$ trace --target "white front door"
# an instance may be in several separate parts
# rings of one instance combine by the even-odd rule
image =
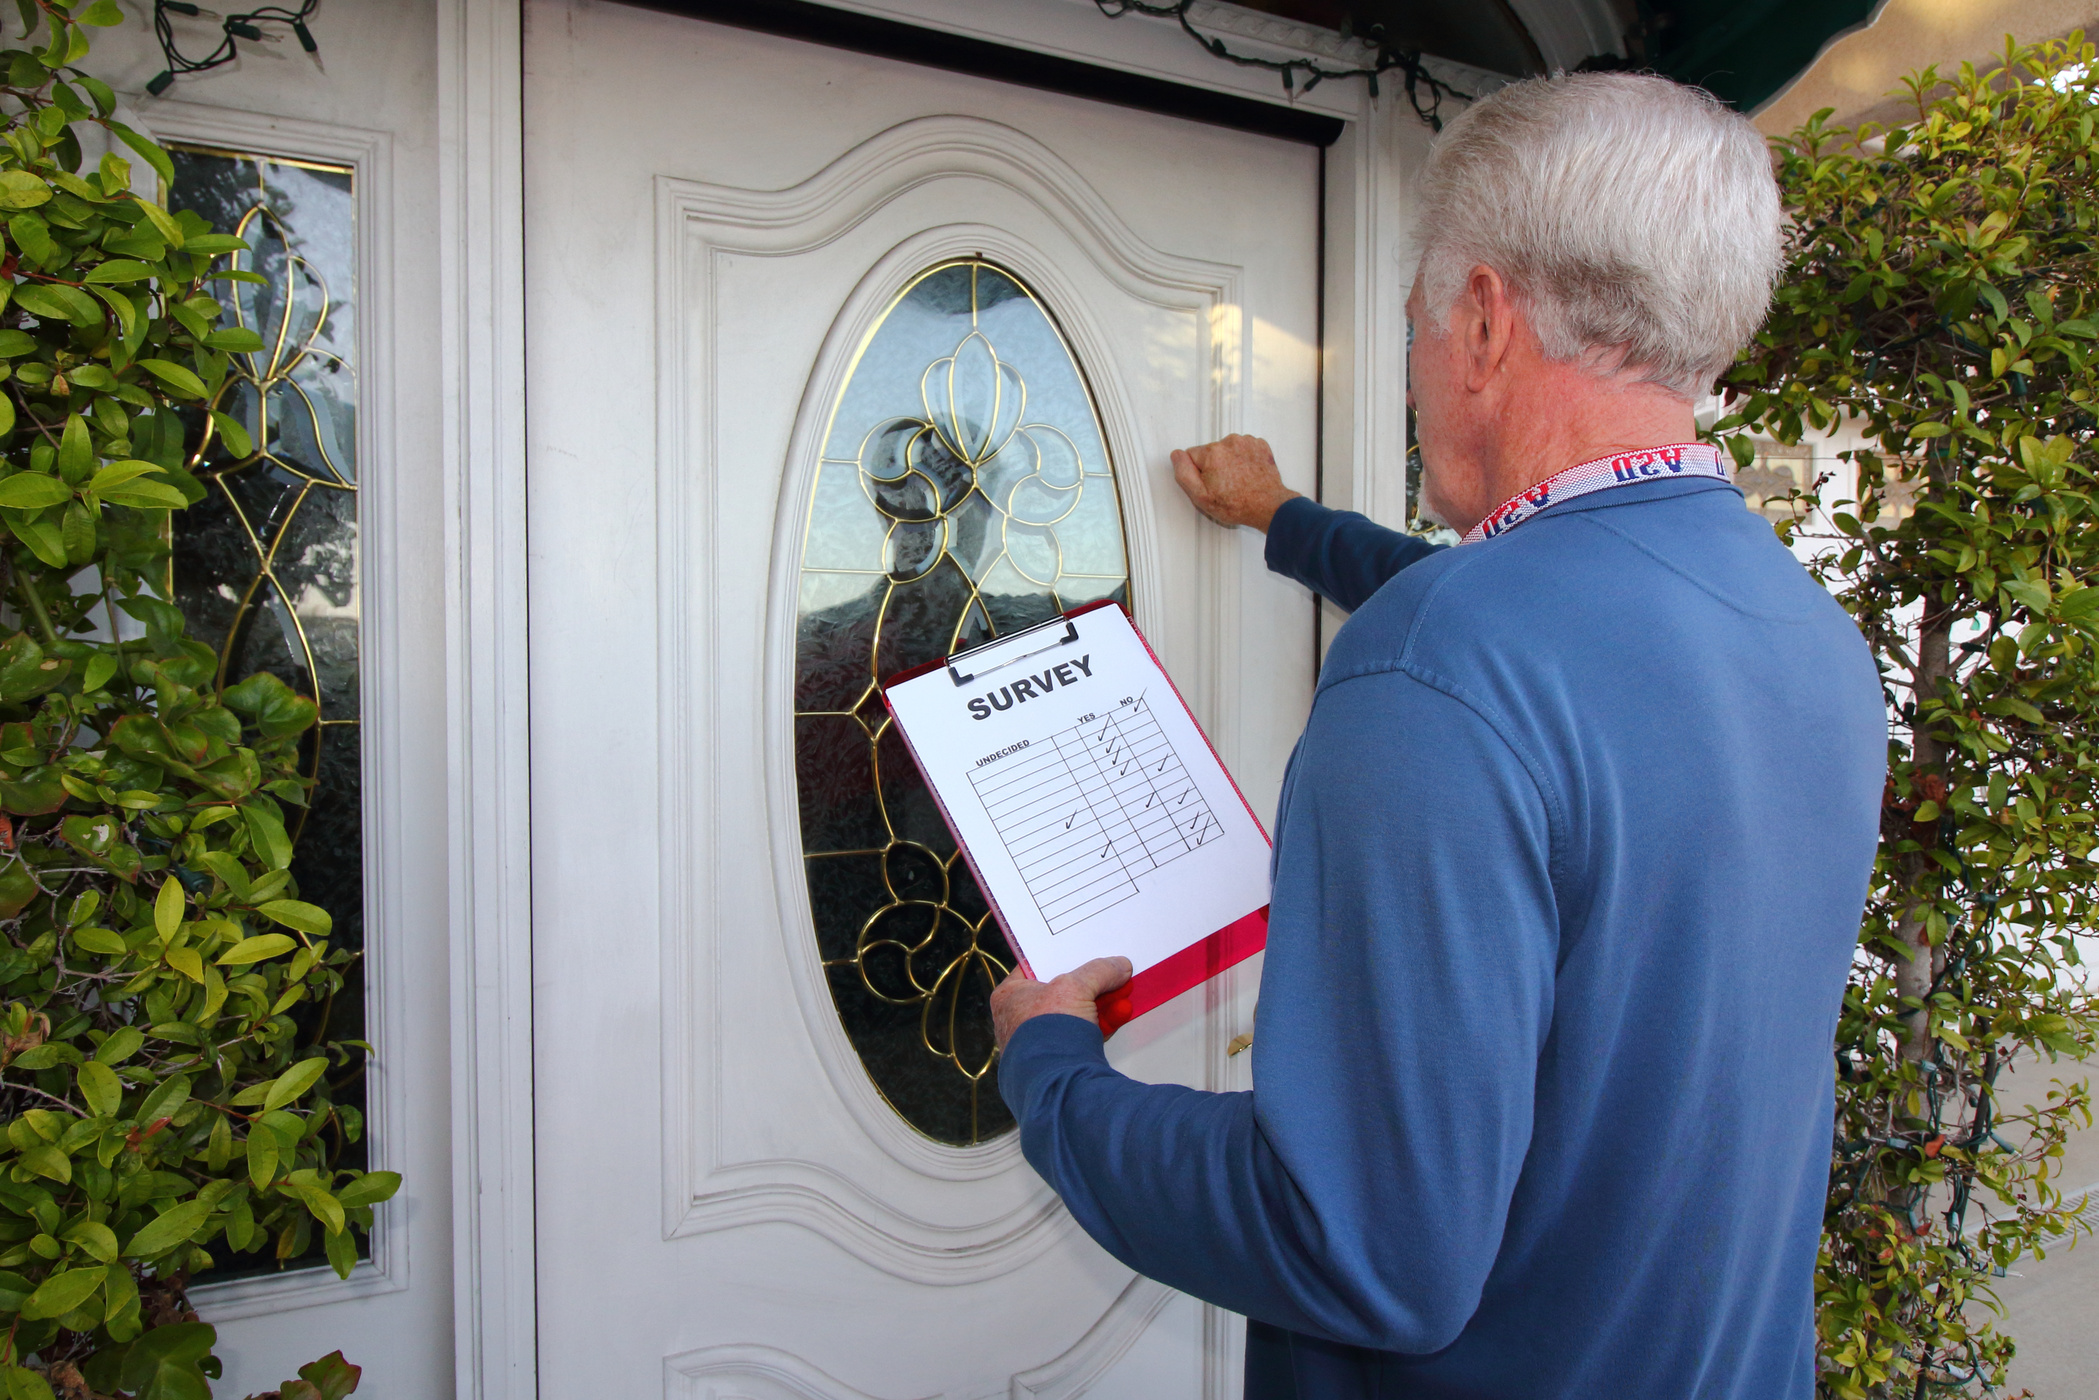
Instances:
[[[1271,437],[1294,484],[1309,489],[1315,443],[1318,153],[1311,148],[590,0],[527,0],[525,89],[535,1074],[540,1394],[571,1397],[1223,1397],[1237,1392],[1231,1319],[1130,1275],[1085,1238],[1026,1164],[995,1086],[981,1004],[1006,952],[869,689],[879,675],[1093,597],[1123,595],[1258,812],[1270,813],[1313,681],[1311,601],[1262,570],[1259,537],[1202,522],[1173,488],[1168,451],[1244,429]],[[1244,1088],[1227,1043],[1249,1027],[1258,962],[1139,1021],[1111,1042],[1111,1059],[1140,1078]]]

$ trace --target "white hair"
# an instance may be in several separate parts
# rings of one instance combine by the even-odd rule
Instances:
[[[1428,161],[1420,234],[1424,304],[1439,335],[1472,267],[1485,263],[1507,280],[1549,358],[1627,371],[1690,399],[1704,394],[1762,322],[1782,260],[1781,204],[1765,141],[1749,121],[1703,91],[1653,76],[1620,73],[1562,75],[1513,83],[1469,107],[1439,135]]]

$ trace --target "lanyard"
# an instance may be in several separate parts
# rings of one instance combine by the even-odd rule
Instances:
[[[1707,477],[1727,481],[1732,477],[1717,447],[1699,442],[1669,445],[1595,459],[1570,467],[1520,492],[1496,508],[1464,535],[1461,543],[1470,544],[1502,534],[1551,505],[1600,490],[1649,480],[1680,476]]]

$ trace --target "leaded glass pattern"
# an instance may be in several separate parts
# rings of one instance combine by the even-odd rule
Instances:
[[[240,421],[256,450],[238,457],[213,433],[190,465],[209,494],[174,519],[172,565],[175,596],[186,612],[190,633],[218,650],[221,686],[265,669],[320,703],[321,720],[306,740],[301,766],[314,783],[306,809],[285,808],[296,851],[290,868],[300,897],[330,910],[335,946],[362,950],[364,906],[360,718],[360,593],[356,357],[356,227],[352,170],[343,166],[173,145],[169,206],[190,209],[251,245],[225,262],[262,280],[214,283],[225,309],[221,322],[253,328],[265,344],[260,352],[234,355],[226,387],[212,407]],[[317,1039],[366,1039],[362,981],[353,975],[331,1004],[313,1009],[300,1032]],[[338,1100],[362,1114],[362,1067],[353,1067],[336,1089]],[[340,1165],[363,1167],[364,1144],[344,1142]]]
[[[795,750],[805,867],[820,954],[841,1023],[876,1087],[907,1123],[943,1144],[974,1145],[1009,1130],[1014,1122],[996,1091],[988,994],[1011,965],[1006,943],[882,703],[877,684],[885,677],[1106,597],[1128,603],[1128,569],[1115,475],[1084,374],[1045,306],[1014,274],[981,259],[956,259],[925,270],[898,294],[863,343],[829,421],[803,544],[796,653]]]

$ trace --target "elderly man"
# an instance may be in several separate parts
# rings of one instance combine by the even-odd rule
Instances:
[[[1465,540],[1442,551],[1283,490],[1264,443],[1241,437],[1174,455],[1180,484],[1217,522],[1266,530],[1268,564],[1354,612],[1334,642],[1281,797],[1251,1094],[1211,1094],[1129,1081],[1106,1065],[1092,1001],[1129,974],[1123,959],[1101,960],[1048,984],[1010,979],[993,998],[1005,1051],[1000,1082],[1033,1163],[1096,1241],[1134,1269],[1249,1316],[1246,1396],[1528,1400],[1808,1400],[1815,1384],[1812,1280],[1827,1177],[1833,1102],[1832,1038],[1875,846],[1887,737],[1878,676],[1857,631],[1742,502],[1714,449],[1696,443],[1692,405],[1760,322],[1780,259],[1780,203],[1755,130],[1702,93],[1648,77],[1594,74],[1516,84],[1473,106],[1439,138],[1426,176],[1410,370],[1428,507]]]

